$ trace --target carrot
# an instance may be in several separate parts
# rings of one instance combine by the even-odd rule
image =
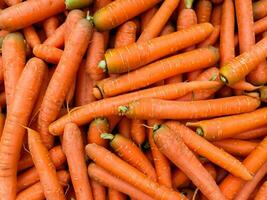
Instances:
[[[187,126],[196,127],[198,127],[197,128],[196,132],[200,135],[204,137],[209,140],[218,140],[231,137],[236,135],[242,132],[251,130],[265,125],[266,123],[266,119],[267,109],[265,108],[261,108],[253,112],[237,115],[229,116],[207,120],[205,120],[197,122],[193,122],[187,123]],[[236,124],[240,124],[238,128],[237,129]]]
[[[76,85],[76,76],[75,76],[73,81],[72,82],[70,87],[66,95],[65,100],[68,105],[71,104],[72,104],[74,96]]]
[[[178,5],[179,4],[179,0],[167,0],[163,2],[161,6],[148,23],[142,32],[140,36],[137,41],[138,42],[143,42],[149,40],[158,36],[169,19],[171,15]]]
[[[267,14],[266,10],[267,2],[266,0],[259,0],[261,1],[253,2],[253,14],[254,20],[260,19],[266,16]]]
[[[103,70],[99,67],[100,63],[99,63],[104,57],[105,46],[104,45],[104,34],[95,30],[93,31],[91,43],[88,49],[86,57],[86,71],[90,76],[95,81],[103,79],[105,76],[105,74]]]
[[[45,200],[44,190],[42,185],[41,182],[38,182],[24,190],[17,195],[16,200],[26,200],[24,199],[31,200],[37,200],[35,199],[41,200]],[[66,185],[67,187],[70,178],[69,174],[67,171],[61,170],[62,171],[58,171],[57,174],[56,174],[60,184],[65,187]]]
[[[265,32],[267,29],[267,16],[259,20],[257,20],[254,24],[254,30],[255,34],[259,34]]]
[[[6,106],[6,96],[5,92],[1,92],[3,93],[0,93],[0,107],[2,108]]]
[[[94,12],[102,8],[112,2],[114,0],[95,0],[94,2],[94,6],[93,10]]]
[[[255,174],[262,166],[266,161],[267,159],[267,137],[265,137],[255,149],[247,156],[243,162],[244,165],[250,172]],[[222,182],[220,185],[220,188],[223,193],[226,197],[228,199],[233,199],[234,197],[241,188],[245,182],[241,179],[233,176],[232,175],[228,175]]]
[[[209,22],[210,20],[211,15],[212,11],[212,5],[211,1],[207,0],[199,0],[196,5],[196,9],[197,21],[199,23]]]
[[[150,22],[152,18],[158,10],[159,9],[155,6],[151,8],[140,15],[141,23],[141,31],[143,31],[149,22]]]
[[[85,199],[92,200],[93,198],[90,184],[89,179],[87,173],[86,165],[84,155],[85,154],[84,149],[81,133],[77,125],[73,123],[70,123],[65,126],[64,130],[62,146],[67,159],[68,164],[71,178],[77,199]]]
[[[58,48],[63,46],[64,42],[64,38],[66,23],[64,23],[56,29],[53,34],[46,39],[43,43],[45,45],[56,47]]]
[[[135,42],[136,40],[137,25],[136,24],[134,21],[130,21],[126,22],[119,27],[116,33],[115,40],[115,42],[114,47],[117,48],[126,46]]]
[[[16,86],[26,62],[26,49],[23,36],[19,33],[9,33],[5,38],[3,42],[2,51],[3,66],[4,74],[5,90],[7,102],[7,110],[11,109],[10,108],[11,102],[12,102],[14,98],[14,94]]]
[[[256,195],[255,200],[265,200],[266,199],[267,191],[267,181],[265,181],[260,188]]]
[[[0,82],[3,82],[4,78],[3,62],[2,57],[0,54]]]
[[[39,181],[39,176],[36,168],[34,167],[31,168],[17,176],[17,192],[19,192],[23,190],[33,184]],[[66,158],[62,150],[61,146],[56,146],[49,151],[49,156],[52,162],[56,169],[58,169],[66,160]]]
[[[109,123],[106,118],[95,118],[90,124],[87,134],[87,143],[95,143],[101,146],[107,147],[108,145],[108,141],[102,138],[101,139],[101,134],[109,132]]]
[[[173,33],[174,31],[175,33],[175,28],[171,23],[167,23],[169,24],[166,24],[164,28],[162,30],[160,34],[160,36],[161,36]]]
[[[253,91],[258,89],[260,88],[250,83],[245,81],[246,80],[242,80],[230,86],[232,88],[236,90]]]
[[[198,47],[201,48],[206,47],[211,45],[215,45],[215,44],[217,41],[220,35],[220,26],[215,26],[213,31],[211,35],[205,40],[203,42],[199,43]]]
[[[216,82],[208,81],[209,82],[199,81],[195,81],[197,82],[181,83],[173,84],[155,87],[122,95],[115,97],[106,99],[99,101],[93,102],[89,104],[76,109],[72,111],[67,115],[59,119],[51,124],[49,128],[49,132],[56,135],[60,135],[64,129],[64,125],[68,122],[73,122],[80,126],[80,125],[85,124],[89,122],[96,117],[103,116],[118,115],[118,106],[127,104],[132,101],[137,100],[141,98],[150,98],[171,99],[175,99],[184,95],[192,91],[199,89],[209,89],[218,87],[220,84]]]
[[[152,198],[147,195],[130,184],[112,175],[101,167],[93,163],[91,163],[90,165],[89,163],[88,170],[89,176],[93,179],[110,188],[113,190],[116,190],[126,194],[133,198],[145,200],[152,200]]]
[[[128,197],[124,194],[116,190],[109,188],[108,191],[108,196],[109,200],[126,200],[127,198]]]
[[[96,12],[93,17],[94,23],[96,27],[99,31],[106,31],[111,29],[119,25],[136,16],[155,5],[160,1],[158,0],[150,0],[145,2],[141,0],[130,0],[126,1],[120,0],[119,1],[115,1],[107,5]],[[126,15],[122,14],[122,10],[126,13],[128,14]]]
[[[180,31],[170,34],[155,38],[148,41],[141,42],[132,44],[125,47],[110,50],[106,52],[105,57],[105,65],[102,67],[109,73],[118,73],[127,72],[147,64],[158,59],[170,54],[174,53],[181,49],[191,46],[201,41],[207,37],[211,33],[213,29],[212,25],[208,23],[203,23],[205,24],[195,25],[188,29]]]
[[[93,180],[92,179],[91,184],[93,195],[93,199],[96,200],[106,200],[106,191],[105,187],[100,184],[97,182]]]
[[[182,171],[177,168],[176,167],[172,173],[172,184],[174,188],[179,188],[188,186],[190,184],[190,180]]]
[[[31,48],[33,48],[37,45],[41,44],[41,42],[38,35],[33,26],[27,26],[29,27],[25,27],[23,30],[23,33],[27,42]]]
[[[74,0],[67,0],[65,1],[66,7],[66,8],[71,10],[73,9],[77,9],[87,7],[94,1],[92,0],[78,0],[80,1]]]
[[[267,81],[267,64],[266,60],[263,60],[255,69],[251,71],[252,72],[248,75],[247,79],[252,83],[255,85],[264,85]]]
[[[139,148],[129,139],[119,134],[114,135],[105,133],[104,133],[100,136],[104,139],[109,139],[110,141],[110,145],[115,152],[124,160],[129,163],[129,164],[148,176],[151,180],[156,181],[156,175],[155,171],[153,167],[149,161]]]
[[[29,153],[27,154],[23,154],[25,155],[21,156],[20,160],[19,160],[17,168],[18,172],[22,171],[33,166],[33,162],[30,154]]]
[[[266,136],[267,132],[267,128],[266,126],[262,126],[262,127],[257,128],[246,131],[238,134],[234,136],[232,136],[236,139],[243,139],[245,140],[252,139],[264,136]]]
[[[179,74],[192,71],[199,69],[206,68],[214,64],[218,61],[219,57],[217,49],[213,47],[209,47],[207,48],[199,49],[169,57],[146,66],[129,73],[121,76],[115,79],[104,80],[98,83],[97,84],[96,90],[94,90],[94,94],[96,98],[109,97],[141,88],[145,87],[152,84],[156,82],[173,76]],[[192,63],[192,57],[197,57],[199,58],[196,62]]]
[[[37,100],[38,91],[41,85],[42,77],[44,73],[46,67],[44,63],[40,60],[36,58],[31,58],[28,62],[22,73],[20,78],[18,81],[16,89],[14,93],[15,97],[8,113],[1,140],[0,149],[0,188],[3,188],[0,191],[0,196],[4,196],[9,199],[15,199],[16,191],[16,181],[17,163],[19,159],[21,146],[22,147],[25,130],[22,126],[27,126],[36,98]],[[14,134],[14,130],[16,130],[16,134]],[[23,116],[20,114],[23,113]],[[5,152],[9,152],[8,154]]]
[[[154,139],[156,144],[162,153],[168,158],[188,176],[192,181],[200,190],[202,193],[210,199],[225,199],[216,183],[209,173],[208,173],[202,165],[194,155],[187,147],[183,142],[179,135],[176,134],[172,131],[165,125],[159,125],[154,127]],[[209,185],[209,187],[205,186]],[[190,162],[187,161],[190,160]]]
[[[49,0],[50,1],[44,0],[39,0],[37,1],[26,1],[7,8],[1,11],[0,14],[0,29],[8,30],[10,31],[14,31],[28,26],[47,18],[56,14],[64,11],[65,7],[64,1],[62,0],[55,0],[57,1]]]
[[[109,123],[109,131],[112,132],[114,128],[118,125],[122,118],[122,117],[115,115],[110,115],[112,116],[107,116],[107,119]]]
[[[5,118],[6,118],[4,114],[2,113],[0,113],[0,139],[1,141],[1,137],[2,135],[5,122]]]
[[[213,2],[211,3],[218,4],[219,4],[223,2],[225,0],[210,0]]]
[[[40,44],[33,47],[33,53],[36,57],[40,58],[45,61],[49,63],[57,64],[59,61],[61,57],[63,52],[62,50],[55,47],[42,44]]]
[[[236,97],[229,97],[218,99],[205,100],[195,101],[183,101],[175,101],[156,99],[142,99],[135,101],[131,103],[127,106],[121,106],[118,108],[121,114],[125,115],[129,118],[138,119],[151,119],[155,118],[160,119],[188,119],[209,118],[219,116],[230,115],[254,111],[260,104],[259,100],[255,98],[247,96],[238,96]]]
[[[180,74],[173,76],[164,80],[163,79],[163,83],[166,85],[169,84],[173,84],[183,82],[183,74]],[[159,82],[161,81],[157,82],[157,83],[161,83]]]
[[[118,126],[118,130],[120,134],[127,138],[130,138],[131,136],[131,122],[128,118],[124,117],[123,117],[119,123]]]
[[[199,136],[192,131],[188,128],[178,122],[171,121],[164,124],[167,126],[174,132],[180,136],[189,149],[206,158],[217,165],[225,169],[231,173],[232,174],[245,180],[251,180],[252,178],[251,174],[249,172],[239,161],[229,154],[222,150],[218,148],[217,147],[200,136]]]
[[[146,138],[145,134],[145,130],[144,123],[146,123],[142,120],[132,120],[131,123],[131,128],[130,132],[131,138],[138,146],[141,146],[144,142]]]
[[[50,81],[43,100],[40,110],[38,121],[38,125],[42,140],[49,149],[53,143],[53,137],[49,134],[48,130],[48,126],[52,121],[56,119],[68,91],[73,81],[77,71],[78,67],[82,60],[83,55],[85,52],[90,40],[92,29],[92,25],[87,19],[81,19],[76,25],[73,29],[71,33],[68,41],[65,46],[65,48],[58,65]]]
[[[43,28],[45,32],[47,38],[54,34],[54,33],[58,27],[59,25],[59,20],[57,16],[54,16],[50,17],[45,20],[44,20],[43,24]]]

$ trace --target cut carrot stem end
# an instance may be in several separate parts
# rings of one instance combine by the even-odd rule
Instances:
[[[187,9],[191,9],[192,7],[192,3],[193,5],[194,0],[186,0],[185,2],[185,6]]]
[[[120,115],[124,116],[128,110],[128,106],[119,106],[118,109]]]
[[[107,133],[102,133],[101,136],[102,140],[103,139],[113,140],[115,136],[113,134]]]
[[[102,69],[104,71],[102,72],[107,72],[107,65],[105,60],[101,60],[98,65],[98,67]]]
[[[264,86],[259,89],[260,95],[260,97],[261,101],[266,102],[267,102],[267,87],[265,86]]]
[[[162,126],[160,124],[155,124],[153,127],[153,132],[155,135],[156,131]]]
[[[225,84],[229,83],[228,82],[228,80],[226,79],[227,78],[222,75],[220,75],[220,80]]]
[[[204,132],[202,128],[198,127],[196,130],[196,132],[198,135],[203,137],[204,136]]]
[[[92,2],[92,0],[65,0],[65,2],[66,8],[70,10],[75,9],[83,8],[89,6]]]

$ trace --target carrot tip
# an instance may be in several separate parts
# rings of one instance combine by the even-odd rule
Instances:
[[[101,60],[98,64],[98,67],[102,69],[104,71],[102,72],[107,72],[107,65],[105,60]]]
[[[102,133],[100,137],[103,139],[113,140],[114,139],[114,135],[109,133]]]
[[[127,112],[129,110],[128,106],[120,106],[118,107],[119,115],[124,116]]]
[[[196,132],[198,135],[203,137],[204,136],[204,132],[202,128],[198,127],[196,130]]]
[[[224,84],[228,84],[228,81],[226,77],[222,75],[220,75],[220,79]]]

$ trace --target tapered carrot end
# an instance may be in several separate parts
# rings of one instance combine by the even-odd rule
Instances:
[[[118,109],[119,115],[123,116],[126,115],[127,111],[129,110],[128,106],[119,106]]]
[[[93,89],[93,95],[98,99],[102,99],[103,97],[101,92],[99,88],[95,87]]]
[[[107,64],[105,60],[101,60],[98,64],[98,67],[104,71],[102,72],[107,72]]]
[[[65,4],[67,9],[70,10],[82,8],[89,6],[92,2],[92,0],[65,0]]]
[[[103,139],[113,140],[114,139],[114,135],[112,134],[106,133],[102,133],[101,136],[102,140]]]

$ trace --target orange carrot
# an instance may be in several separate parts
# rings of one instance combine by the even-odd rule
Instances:
[[[135,42],[136,40],[137,25],[136,24],[134,21],[130,21],[126,22],[119,27],[116,33],[115,40],[115,42],[114,47],[117,48],[126,46]]]
[[[114,0],[95,0],[94,2],[94,6],[93,10],[94,12],[102,8],[112,2]]]
[[[108,145],[108,141],[102,138],[101,139],[101,134],[109,132],[109,124],[106,118],[95,118],[90,124],[87,134],[87,143],[95,143],[102,146],[107,147]]]
[[[167,126],[174,132],[180,136],[189,149],[206,158],[217,165],[225,169],[231,173],[232,174],[245,180],[250,180],[253,178],[252,177],[248,170],[235,158],[229,154],[213,145],[214,144],[210,143],[206,140],[200,136],[199,136],[192,131],[188,128],[178,122],[171,121],[164,124]]]
[[[33,47],[33,53],[36,57],[40,58],[45,61],[49,63],[58,64],[59,61],[61,57],[63,52],[62,50],[55,47],[42,44],[40,44]]]
[[[210,20],[212,9],[212,5],[211,1],[207,0],[199,0],[197,3],[196,8],[197,22],[200,23],[209,22]]]
[[[109,123],[109,131],[112,132],[114,128],[118,125],[122,118],[122,117],[115,115],[109,115],[111,116],[107,116],[107,119]]]
[[[96,200],[106,200],[106,190],[104,186],[93,180],[92,179],[91,184],[93,195],[93,199]]]
[[[262,127],[257,128],[246,131],[238,134],[234,136],[233,137],[237,139],[243,139],[245,140],[252,139],[264,136],[266,136],[267,132],[267,128],[266,126],[262,126]]]
[[[64,38],[66,23],[64,23],[56,29],[53,34],[46,39],[43,43],[45,45],[47,45],[59,48],[60,47],[62,47],[64,43]]]
[[[157,200],[177,199],[177,200],[181,199],[185,199],[182,195],[167,187],[159,184],[153,181],[148,177],[135,168],[119,158],[115,155],[109,151],[102,147],[95,144],[88,144],[86,147],[86,152],[89,157],[98,165],[109,172],[121,179],[125,181]]]
[[[0,56],[0,82],[3,82],[4,78],[4,74],[3,65],[2,56]]]
[[[219,188],[214,180],[211,176],[205,169],[199,161],[183,142],[179,135],[176,134],[172,131],[165,125],[159,125],[154,127],[154,139],[156,144],[162,153],[167,157],[178,167],[185,173],[200,190],[202,193],[210,199],[225,199]],[[209,185],[209,187],[205,186]],[[187,161],[190,160],[190,162]]]
[[[22,0],[4,0],[5,3],[9,6],[11,6],[22,2]]]
[[[172,184],[174,188],[179,188],[188,186],[190,184],[190,180],[182,171],[177,168],[176,167],[172,173]]]
[[[2,29],[12,31],[20,29],[28,26],[47,18],[61,12],[65,10],[65,5],[63,0],[55,0],[57,1],[49,0],[50,1],[44,0],[39,0],[37,1],[25,1],[23,2],[7,8],[1,11],[0,14],[0,29]]]
[[[88,176],[87,174],[86,161],[85,163],[84,153],[85,155],[84,148],[81,133],[78,127],[78,126],[73,123],[68,123],[70,124],[66,124],[64,131],[63,138],[62,147],[67,159],[69,169],[72,182],[75,192],[77,200],[78,199],[85,199],[92,200],[93,198]]]
[[[259,0],[261,1],[253,2],[253,14],[254,20],[255,20],[265,17],[267,14],[266,8],[267,6],[267,1],[265,0]]]
[[[267,181],[265,181],[260,188],[256,195],[255,200],[265,200],[266,199],[267,191]]]
[[[53,16],[51,17],[50,17],[45,20],[44,20],[43,24],[43,28],[45,32],[47,38],[54,34],[54,33],[59,25],[59,20],[57,16]]]
[[[158,0],[149,0],[144,2],[143,0],[126,0],[128,1],[118,0],[120,1],[115,1],[107,5],[96,12],[93,17],[94,23],[97,29],[101,31],[104,31],[109,30],[119,25],[136,16],[155,5],[160,1]],[[128,14],[124,15],[121,11],[125,11],[123,12]]]
[[[141,31],[143,31],[147,25],[151,20],[152,18],[158,10],[159,9],[155,6],[146,11],[142,14],[140,15],[141,21]]]
[[[130,138],[131,136],[131,132],[130,134],[131,128],[131,122],[128,118],[124,117],[120,120],[120,121],[118,125],[118,130],[120,134],[127,138]]]
[[[110,50],[106,52],[105,57],[105,64],[103,68],[110,73],[118,73],[127,72],[142,66],[165,56],[176,52],[181,49],[191,46],[201,41],[207,37],[211,33],[213,29],[212,25],[208,23],[192,26],[191,28],[166,35],[146,41],[132,44],[125,47]]]
[[[0,113],[0,139],[1,141],[1,137],[2,135],[5,122],[5,118],[6,118],[4,114],[2,113]]]
[[[127,198],[128,197],[124,194],[116,190],[109,188],[108,191],[108,196],[109,200],[126,200]]]
[[[33,26],[30,26],[26,27],[23,29],[23,33],[28,44],[31,48],[33,48],[37,45],[41,44],[41,42],[38,35]]]
[[[76,25],[73,29],[71,33],[68,41],[65,46],[65,48],[55,72],[54,73],[49,84],[41,106],[38,121],[38,127],[43,141],[45,145],[49,148],[53,145],[53,137],[49,134],[48,130],[48,126],[52,121],[56,119],[68,91],[73,81],[77,71],[90,40],[92,29],[92,25],[87,19],[81,19]]]
[[[198,47],[202,48],[205,47],[212,45],[214,45],[217,41],[220,35],[220,26],[215,26],[213,31],[211,35],[205,40],[203,42],[199,43]]]
[[[73,81],[72,82],[70,87],[66,95],[65,100],[68,105],[72,104],[74,96],[76,85],[76,76],[75,76]]]
[[[131,131],[130,129],[131,139],[139,146],[143,144],[145,140],[145,128],[144,123],[146,123],[142,120],[132,120],[131,123]]]
[[[165,26],[162,30],[160,34],[160,36],[166,35],[171,33],[175,32],[175,27],[170,23],[166,24]]]
[[[29,153],[27,154],[23,154],[25,155],[21,156],[20,160],[19,160],[17,168],[18,172],[22,171],[33,166],[33,162],[30,154]]]
[[[267,29],[267,16],[259,20],[257,20],[254,24],[254,30],[255,34],[257,34],[265,32]]]
[[[179,4],[179,0],[165,0],[162,4],[161,6],[148,23],[142,32],[140,36],[137,41],[137,42],[141,42],[149,40],[158,36],[169,19],[171,15],[178,5]]]
[[[0,196],[5,197],[8,199],[15,199],[16,191],[16,183],[17,163],[19,159],[21,146],[22,147],[25,130],[22,126],[26,126],[28,123],[35,101],[37,98],[46,66],[42,61],[36,58],[31,58],[28,62],[23,71],[19,80],[18,81],[16,89],[14,93],[15,97],[8,113],[1,140],[0,149],[0,191]],[[16,134],[14,134],[14,130],[16,130]],[[23,116],[20,114],[23,113]],[[8,154],[5,152],[9,152]]]

